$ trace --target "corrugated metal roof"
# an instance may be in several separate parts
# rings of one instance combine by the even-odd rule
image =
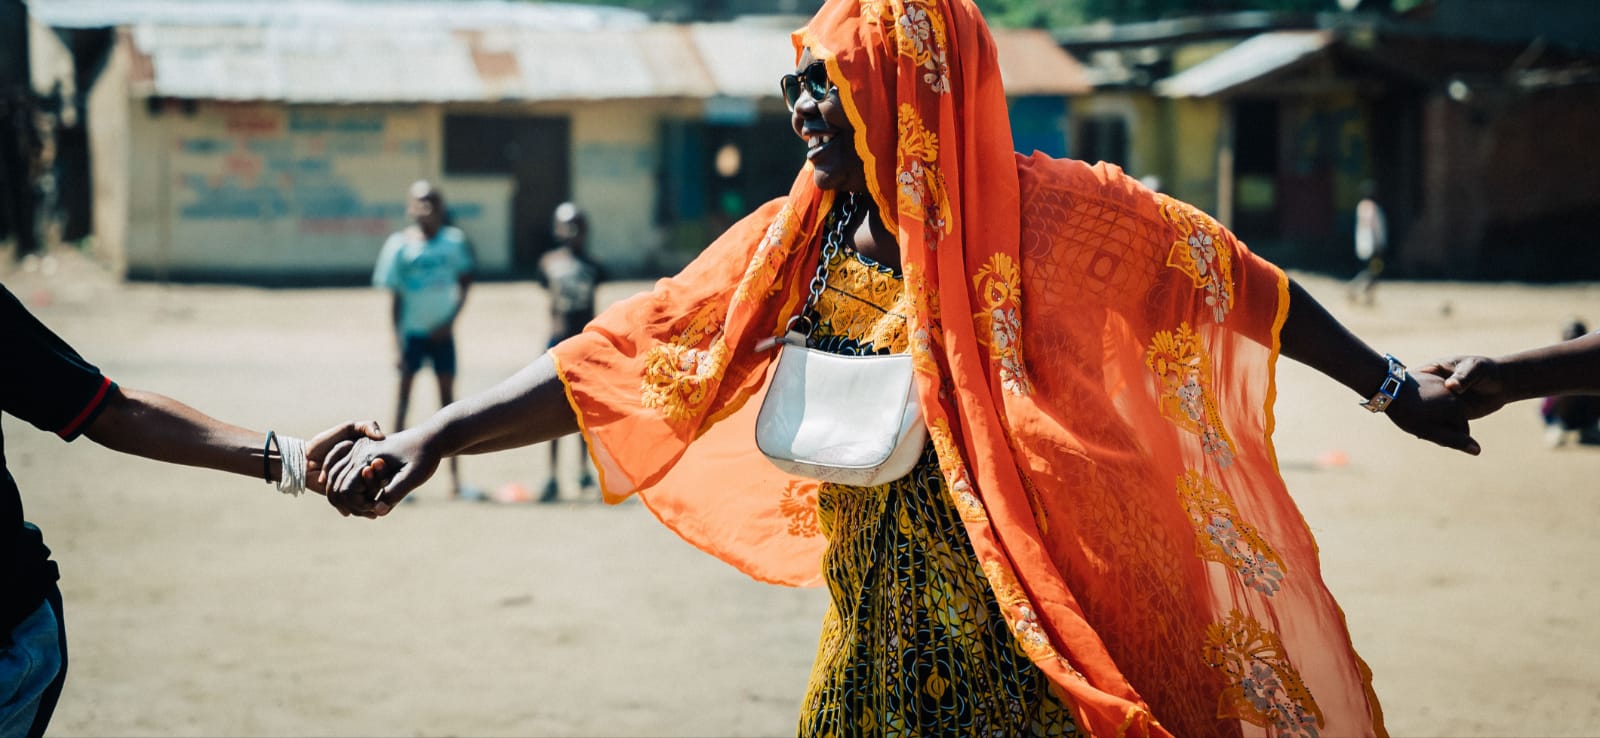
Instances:
[[[1334,34],[1324,31],[1303,31],[1299,32],[1274,32],[1257,35],[1184,71],[1157,82],[1154,88],[1158,95],[1170,97],[1207,97],[1222,94],[1277,71],[1284,69],[1316,55],[1333,42]]]
[[[791,31],[805,24],[806,18],[774,18],[770,19],[751,19],[726,23],[695,24],[689,27],[689,32],[699,56],[721,95],[742,97],[777,97],[779,77],[794,70],[795,54],[790,38]]]
[[[520,28],[549,31],[585,31],[642,27],[649,23],[647,14],[622,8],[554,2],[516,2],[497,0],[277,0],[27,0],[31,16],[51,27],[106,27],[142,24],[213,27],[240,26],[270,26],[295,29],[357,27],[375,30]]]
[[[644,98],[777,97],[777,78],[794,68],[790,32],[806,18],[754,18],[726,23],[680,25],[647,23],[642,14],[581,6],[485,0],[458,2],[383,0],[130,0],[113,4],[88,0],[36,0],[35,17],[47,25],[124,26],[135,58],[134,95],[202,99],[364,103],[387,102],[535,101]],[[1078,94],[1090,88],[1082,67],[1042,31],[995,31],[1002,73],[1011,94]]]
[[[346,28],[304,28],[291,33],[280,27],[186,27],[139,24],[130,29],[134,52],[148,60],[149,75],[135,82],[135,94],[205,99],[274,100],[301,102],[372,102],[613,99],[652,97],[706,96],[715,92],[684,30],[669,26],[646,26],[631,30],[546,31],[517,28],[476,31],[420,27],[396,33]]]

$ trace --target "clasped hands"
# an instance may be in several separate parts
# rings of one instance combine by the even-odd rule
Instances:
[[[411,491],[432,476],[440,462],[440,455],[427,448],[421,430],[413,429],[388,436],[381,434],[345,438],[328,448],[322,465],[324,490],[329,501],[342,515],[375,518],[388,514]]]
[[[1481,453],[1481,447],[1470,435],[1469,421],[1484,417],[1498,410],[1513,399],[1502,381],[1500,368],[1494,360],[1484,356],[1456,356],[1429,362],[1414,369],[1410,381],[1387,413],[1398,427],[1420,438],[1473,455]]]

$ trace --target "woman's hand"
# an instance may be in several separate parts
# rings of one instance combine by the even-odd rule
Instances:
[[[431,448],[430,437],[422,428],[418,428],[398,433],[378,441],[363,439],[335,446],[326,458],[327,496],[331,504],[343,514],[374,518],[388,514],[411,491],[431,477],[443,457]]]
[[[1480,445],[1471,437],[1468,420],[1472,417],[1468,412],[1468,406],[1446,387],[1445,380],[1435,374],[1418,372],[1409,376],[1396,398],[1385,411],[1391,420],[1401,429],[1419,438],[1473,455],[1481,453]]]

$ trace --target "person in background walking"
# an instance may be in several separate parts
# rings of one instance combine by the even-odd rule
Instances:
[[[1348,296],[1351,301],[1369,305],[1373,305],[1376,282],[1384,268],[1384,259],[1387,249],[1387,229],[1384,211],[1376,199],[1376,184],[1369,180],[1362,183],[1361,189],[1362,197],[1356,207],[1356,221],[1354,239],[1356,256],[1363,264],[1363,270],[1354,277],[1349,285]]]

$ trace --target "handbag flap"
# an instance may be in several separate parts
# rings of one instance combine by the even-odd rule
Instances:
[[[908,422],[921,424],[920,407],[908,418],[908,404],[915,401],[912,359],[908,354],[860,356],[838,355],[785,343],[782,348],[757,420],[756,437],[758,448],[769,457],[851,468],[866,468],[882,464],[894,450]]]

